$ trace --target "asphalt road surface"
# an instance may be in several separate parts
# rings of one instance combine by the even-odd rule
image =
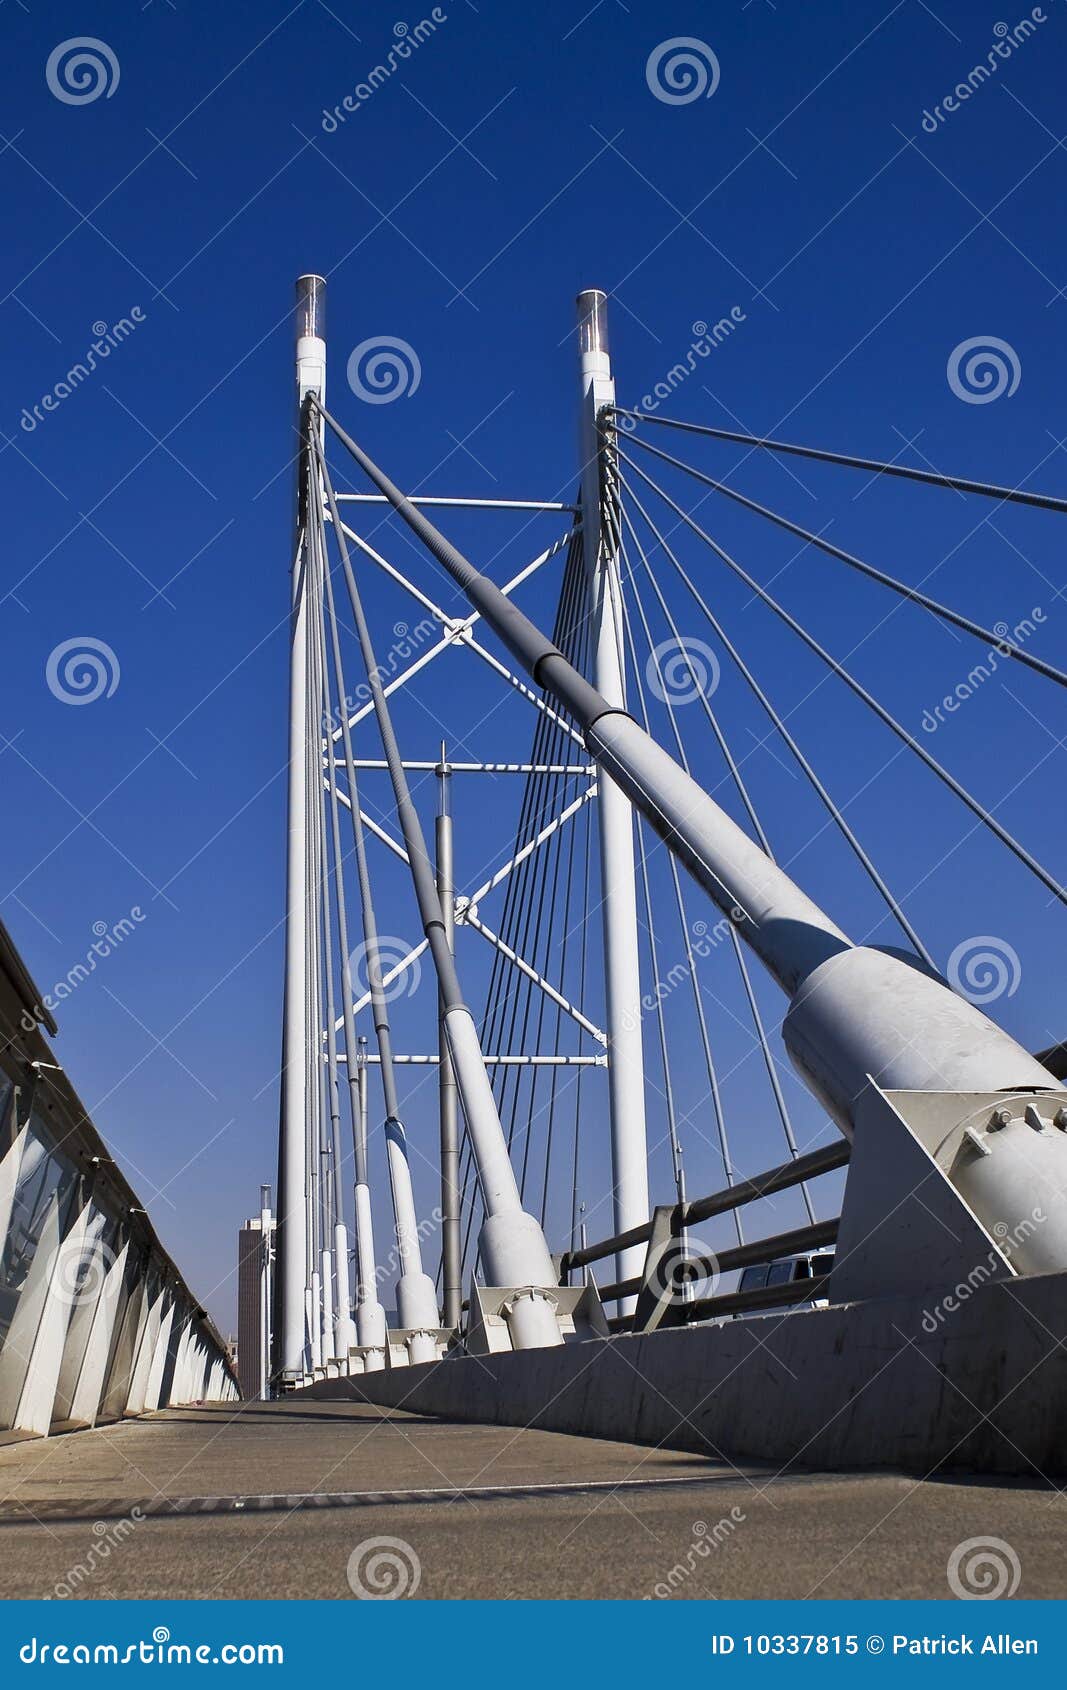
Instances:
[[[736,1466],[694,1455],[539,1431],[453,1423],[355,1404],[305,1401],[172,1410],[139,1420],[0,1448],[0,1589],[6,1598],[361,1598],[367,1595],[427,1598],[947,1598],[969,1589],[1027,1598],[1063,1597],[1067,1499],[1051,1486],[872,1474],[782,1476],[765,1466]]]

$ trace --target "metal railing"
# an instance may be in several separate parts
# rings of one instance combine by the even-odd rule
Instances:
[[[851,1152],[849,1141],[843,1139],[704,1197],[656,1209],[648,1223],[563,1255],[560,1268],[560,1283],[568,1284],[571,1273],[642,1243],[647,1246],[642,1274],[597,1288],[604,1303],[637,1298],[634,1311],[616,1315],[607,1322],[612,1331],[645,1331],[812,1300],[825,1294],[830,1276],[823,1275],[793,1283],[686,1299],[682,1289],[685,1281],[698,1282],[724,1273],[833,1246],[840,1224],[836,1217],[725,1249],[712,1256],[691,1252],[686,1241],[690,1229],[701,1222],[788,1189],[848,1164]]]

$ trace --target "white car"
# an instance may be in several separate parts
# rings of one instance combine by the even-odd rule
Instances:
[[[768,1263],[751,1266],[742,1271],[737,1287],[739,1293],[776,1286],[791,1286],[801,1281],[825,1278],[832,1270],[834,1263],[834,1253],[824,1250],[784,1258]],[[804,1306],[827,1307],[829,1301],[824,1297],[815,1297],[790,1306]]]

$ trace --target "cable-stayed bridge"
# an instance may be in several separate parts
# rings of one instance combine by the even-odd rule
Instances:
[[[578,296],[578,452],[572,482],[549,497],[404,493],[326,391],[325,282],[306,275],[296,285],[297,478],[291,576],[285,961],[277,1213],[260,1217],[260,1389],[231,1416],[232,1361],[108,1157],[43,1035],[56,1031],[14,949],[0,932],[3,1307],[0,1425],[15,1437],[96,1425],[103,1441],[73,1463],[58,1440],[40,1479],[13,1450],[0,1517],[76,1524],[132,1510],[160,1527],[162,1589],[231,1594],[180,1571],[196,1518],[356,1509],[388,1530],[405,1510],[456,1498],[529,1507],[515,1527],[481,1521],[466,1555],[499,1565],[499,1530],[537,1548],[544,1511],[614,1504],[665,1529],[692,1512],[691,1490],[715,1483],[786,1503],[748,1542],[755,1568],[737,1595],[769,1590],[758,1563],[795,1541],[798,1567],[812,1551],[812,1518],[798,1472],[878,1468],[1022,1475],[1043,1482],[1064,1469],[1067,1062],[1062,1046],[1026,1049],[985,1008],[1013,966],[1009,894],[990,883],[989,907],[946,964],[916,913],[915,887],[937,866],[921,810],[889,803],[890,823],[868,838],[851,798],[900,763],[959,812],[955,843],[982,837],[1006,887],[1033,884],[1055,922],[1067,891],[1001,802],[987,802],[867,682],[725,543],[723,512],[737,513],[871,593],[871,641],[902,639],[896,612],[953,631],[971,692],[998,666],[1049,692],[1067,684],[1034,616],[992,626],[796,521],[715,471],[718,446],[742,447],[745,463],[808,461],[871,484],[1063,515],[1061,497],[721,428],[616,400],[603,293]],[[723,580],[786,635],[810,674],[869,718],[892,752],[851,783],[790,705],[760,647],[740,638]],[[813,836],[865,889],[861,924],[839,925],[833,872],[813,895],[811,855],[789,846],[751,746],[739,743],[717,684],[722,674],[753,709],[752,746],[770,753],[818,817]],[[980,1520],[936,1488],[922,1497],[934,1560],[978,1525],[1029,1530],[1006,1493],[980,1492]],[[457,746],[441,739],[440,712],[403,707],[460,661],[480,679],[479,720]],[[250,1591],[290,1595],[342,1527],[331,1523],[268,1578],[257,1560]],[[537,541],[491,576],[483,524],[503,520]],[[874,1536],[896,1511],[883,1478],[848,1491],[853,1521],[872,1503]],[[207,1402],[208,1410],[124,1429],[122,1420]],[[528,1593],[545,1594],[553,1562],[534,1555]],[[640,1544],[632,1550],[633,1594],[648,1571]],[[419,618],[387,624],[386,602]]]
[[[930,1408],[949,1378],[969,1400],[991,1388],[993,1353],[1030,1378],[1006,1411],[1014,1433],[976,1432],[960,1459],[1011,1468],[1010,1444],[1044,1401],[1062,1400],[1062,1363],[1052,1355],[1035,1376],[1028,1346],[1067,1265],[1067,1101],[1057,1057],[1027,1051],[986,1013],[965,979],[947,980],[894,885],[892,838],[864,841],[823,774],[818,747],[800,743],[753,653],[738,646],[692,553],[718,561],[895,740],[1057,907],[1067,895],[1055,872],[708,530],[722,504],[736,506],[963,636],[976,652],[1062,687],[1067,674],[1028,644],[1034,625],[995,629],[806,528],[689,460],[713,440],[945,492],[1063,514],[1061,498],[718,428],[616,403],[603,293],[578,297],[580,456],[573,502],[406,496],[326,400],[325,283],[311,275],[298,283],[297,374],[301,447],[293,588],[286,978],[273,1385],[594,1432],[671,1436],[696,1407],[724,1449],[775,1458],[804,1443],[811,1461],[932,1463],[959,1449],[958,1415]],[[748,689],[791,773],[808,786],[895,928],[894,944],[858,944],[774,856],[773,832],[713,697],[721,664]],[[447,747],[400,743],[396,696],[452,646],[462,646],[535,709],[532,736],[507,763],[449,764]],[[717,949],[734,966],[780,1137],[779,1160],[754,1171],[724,1100],[716,1011],[701,986],[700,956]],[[501,588],[445,536],[449,507],[506,505],[570,516],[570,527]],[[513,852],[493,877],[461,896],[455,883],[452,789],[481,775],[522,782]],[[437,1066],[439,1234],[430,1260],[415,1199],[399,1077],[404,1061]],[[365,605],[376,570],[403,586],[441,632],[407,667],[385,664]],[[391,1006],[407,970],[429,961],[440,1007],[438,1048],[397,1054]],[[400,955],[379,864],[383,852],[407,870],[422,932]],[[840,1410],[891,1363],[913,1407],[851,1416],[843,1429]],[[799,1132],[783,1074],[783,1049],[834,1135],[811,1148],[810,1113]],[[484,1005],[469,1002],[465,927],[495,952]],[[410,541],[402,568],[367,538],[362,518],[392,513]],[[766,1385],[749,1361],[773,1332],[798,1387]],[[696,1191],[686,1136],[693,1129],[719,1156],[716,1186]],[[669,1150],[670,1187],[650,1189],[650,1101]],[[371,1183],[388,1177],[395,1242],[376,1235]],[[758,1233],[767,1199],[790,1193],[799,1223]],[[432,841],[411,790],[434,770],[439,798]],[[371,769],[388,775],[391,827],[364,800]],[[379,1298],[381,1254],[396,1251],[396,1317]],[[763,1001],[763,972],[786,996],[780,1041]],[[594,1192],[581,1162],[598,1140],[608,1175]],[[695,1233],[725,1216],[734,1236],[711,1250]],[[383,1126],[387,1166],[369,1167],[368,1127]],[[921,1320],[965,1281],[954,1320]],[[435,602],[442,576],[466,606],[458,617]],[[535,572],[542,584],[533,618],[518,607]],[[640,1413],[618,1376],[635,1363]],[[690,1033],[680,1042],[672,1010],[686,1000]],[[504,884],[495,927],[482,906]],[[1047,1416],[1040,1459],[1056,1459]],[[354,1198],[343,1177],[351,1142]]]

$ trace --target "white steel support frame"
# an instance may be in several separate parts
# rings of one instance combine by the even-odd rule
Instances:
[[[304,512],[297,512],[298,545],[293,568],[290,637],[285,976],[278,1190],[276,1304],[274,1372],[282,1381],[295,1382],[305,1377],[312,1360],[308,1340],[318,1350],[318,1304],[313,1304],[307,1282],[309,1241],[306,1196],[309,1186],[308,1148],[309,1118],[306,1009],[309,989],[308,948],[309,941],[308,802],[309,735],[316,725],[308,720],[309,655],[308,550]],[[299,426],[302,430],[306,399],[314,392],[324,403],[326,370],[324,284],[319,276],[301,276],[296,285],[296,388]],[[303,471],[308,442],[301,440],[299,479]]]
[[[975,1093],[1044,1092],[1046,1110],[1061,1108],[1056,1076],[972,1003],[895,953],[854,944],[850,938],[652,737],[581,675],[543,630],[501,597],[499,589],[446,539],[331,416],[328,425],[406,524],[466,594],[530,676],[552,694],[581,726],[587,749],[727,918],[790,998],[782,1040],[803,1080],[864,1155],[864,1130],[856,1120],[887,1108],[890,1093],[929,1094],[931,1144],[945,1146],[950,1136],[971,1151],[950,1169],[950,1180],[991,1237],[1032,1215],[1035,1198],[1055,1212],[1042,1227],[1029,1271],[1048,1272],[1067,1264],[1067,1132],[1051,1129],[1035,1100],[1020,1117],[999,1109],[985,1139],[969,1130]],[[922,1127],[898,1114],[889,1136],[905,1146],[922,1142]],[[881,1272],[873,1283],[874,1294],[883,1294],[887,1277]],[[870,1215],[853,1222],[871,1236]],[[857,1191],[854,1166],[846,1193]]]
[[[464,1000],[452,953],[447,941],[434,874],[402,764],[369,631],[322,453],[318,463],[337,533],[340,558],[393,790],[414,889],[443,1004],[441,1017],[482,1190],[485,1220],[479,1235],[479,1250],[489,1283],[507,1292],[506,1320],[511,1342],[516,1349],[559,1344],[563,1336],[557,1319],[556,1274],[540,1224],[523,1209],[496,1104],[483,1060],[473,1016]]]
[[[277,1386],[293,1385],[338,1362],[346,1365],[353,1346],[348,1320],[347,1235],[339,1205],[335,1147],[328,1142],[331,1108],[322,1079],[323,1039],[345,1029],[345,1046],[330,1061],[357,1065],[359,1112],[356,1191],[356,1368],[384,1366],[386,1337],[378,1294],[366,1167],[367,1050],[353,1038],[355,1016],[371,1004],[371,991],[354,1003],[347,977],[331,1030],[322,1027],[320,970],[326,941],[317,912],[326,854],[315,808],[316,791],[351,808],[354,795],[341,790],[335,747],[388,696],[406,685],[444,650],[463,645],[573,742],[572,763],[541,769],[525,763],[467,765],[465,772],[563,773],[587,779],[584,788],[468,898],[456,898],[452,880],[450,824],[445,817],[440,830],[449,949],[454,927],[468,924],[602,1047],[609,1036],[478,917],[477,904],[597,795],[602,785],[579,734],[556,704],[477,639],[478,607],[452,617],[347,524],[324,494],[330,479],[320,459],[323,425],[313,403],[325,403],[325,289],[321,278],[305,275],[297,283],[296,370],[301,442],[291,625],[285,995],[272,1372]],[[408,664],[389,678],[376,669],[369,700],[339,698],[344,726],[332,728],[320,785],[317,705],[328,657],[319,630],[327,565],[323,547],[325,522],[377,567],[406,590],[440,627],[440,637],[402,652]],[[457,1095],[464,1097],[472,1139],[480,1141],[483,1186],[489,1198],[482,1254],[486,1266],[501,1284],[543,1283],[547,1259],[540,1231],[516,1201],[496,1118],[468,1011],[444,1004],[442,1045],[433,1056],[440,1068],[443,1172],[455,1187]],[[387,1130],[387,1149],[405,1283],[422,1281],[403,1137]],[[517,1344],[559,1341],[554,1322],[524,1295],[509,1317]],[[577,507],[561,500],[445,500],[450,505],[579,516]],[[447,1234],[446,1324],[457,1325],[461,1302],[456,1223]],[[501,590],[509,596],[571,542],[574,528],[527,563]],[[411,868],[410,851],[360,808],[357,821]],[[606,1058],[503,1054],[490,1060],[604,1065]],[[380,992],[435,941],[424,939],[378,983]],[[425,1327],[427,1316],[420,1304],[419,1318],[401,1319],[401,1326]],[[357,767],[346,742],[346,763]]]
[[[442,1249],[441,1253],[442,1317],[446,1327],[459,1328],[462,1310],[462,1263],[460,1161],[458,1092],[443,1023],[444,1002],[439,992],[439,1122]],[[446,756],[446,747],[443,741],[437,772],[439,797],[435,831],[435,873],[448,947],[455,952],[455,898],[451,794],[452,772]]]
[[[535,969],[508,947],[480,921],[477,912],[478,904],[562,827],[576,816],[598,792],[597,782],[592,782],[562,810],[541,828],[539,832],[471,894],[456,898],[454,910],[455,925],[469,927],[501,951],[518,970],[539,985],[554,1002],[574,1019],[600,1044],[607,1044],[607,1035],[561,994]],[[414,945],[383,976],[382,987],[388,987],[419,959],[428,947],[428,940],[424,939]],[[407,852],[397,843],[361,809],[360,814],[365,826],[389,849],[407,864]],[[353,1013],[359,1013],[371,1003],[371,993],[367,991],[352,1005]],[[350,806],[349,796],[338,788],[337,796],[344,805]],[[589,772],[583,767],[576,772]]]
[[[641,996],[633,811],[629,798],[601,765],[599,828],[610,1117],[615,1232],[622,1233],[647,1221],[649,1213]],[[594,652],[593,685],[612,708],[626,709],[625,670],[617,549],[603,507],[602,445],[597,421],[603,408],[616,403],[607,332],[606,296],[598,290],[587,290],[577,297],[580,357],[582,534]],[[640,1244],[617,1254],[618,1280],[626,1280],[640,1274],[645,1252]],[[634,1298],[619,1304],[624,1313],[633,1308]]]

